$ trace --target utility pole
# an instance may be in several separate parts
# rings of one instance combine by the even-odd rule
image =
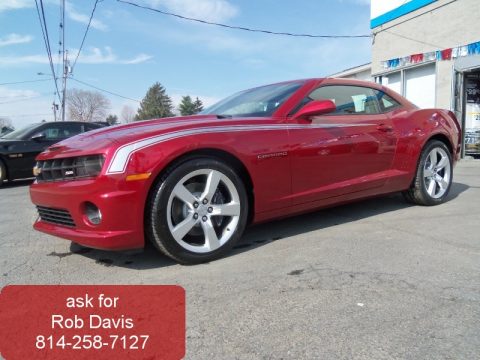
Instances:
[[[55,101],[53,101],[52,106],[54,116],[54,120],[56,123],[57,119],[57,116],[58,104],[55,103]]]
[[[65,114],[66,94],[67,80],[70,68],[68,57],[68,50],[64,50],[64,55],[63,68],[64,66],[63,75],[63,79],[62,100],[62,121],[65,121]]]
[[[61,117],[62,121],[65,121],[65,111],[66,89],[67,84],[68,66],[68,61],[67,56],[68,58],[68,53],[65,49],[65,0],[62,0],[62,49],[63,57],[62,55],[63,63],[63,74],[62,105],[61,103],[62,109],[62,115]]]

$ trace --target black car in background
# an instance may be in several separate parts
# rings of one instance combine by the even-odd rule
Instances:
[[[14,131],[1,137],[0,138],[0,187],[5,180],[10,180],[33,177],[32,170],[35,164],[35,159],[38,154],[51,145],[65,139],[84,132],[100,128],[106,126],[102,123],[90,123],[70,121],[62,122],[46,122],[30,125],[22,129]]]
[[[8,126],[4,126],[0,127],[0,137],[1,137],[9,133],[14,131],[14,129]]]

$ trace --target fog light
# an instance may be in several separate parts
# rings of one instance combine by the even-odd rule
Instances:
[[[84,211],[86,216],[88,220],[91,224],[96,225],[100,224],[102,219],[102,215],[98,207],[92,203],[90,202],[86,202],[84,207]]]

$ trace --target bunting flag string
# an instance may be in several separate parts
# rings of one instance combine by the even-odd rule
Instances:
[[[405,66],[413,64],[417,64],[425,62],[435,61],[440,61],[451,60],[456,58],[461,57],[476,55],[480,55],[480,41],[478,41],[467,45],[424,53],[414,54],[404,57],[391,59],[386,61],[382,61],[383,68],[387,69],[391,69]]]

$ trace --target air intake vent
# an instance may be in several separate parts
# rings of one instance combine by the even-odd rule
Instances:
[[[65,210],[45,207],[41,206],[37,206],[38,213],[42,221],[58,225],[69,227],[75,227],[75,224],[68,210]]]

